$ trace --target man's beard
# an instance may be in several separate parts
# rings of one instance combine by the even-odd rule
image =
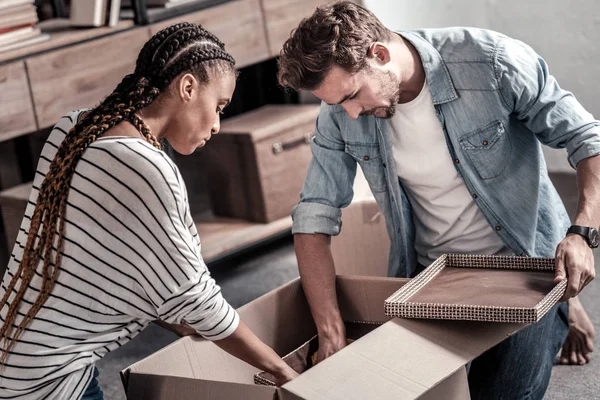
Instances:
[[[400,94],[399,83],[397,79],[390,70],[381,74],[381,84],[378,96],[384,97],[388,97],[389,106],[375,108],[363,112],[359,115],[363,116],[376,115],[374,114],[380,111],[384,111],[385,115],[377,118],[390,119],[395,115],[396,107],[399,102]]]

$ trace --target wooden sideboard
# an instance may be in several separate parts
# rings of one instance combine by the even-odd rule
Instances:
[[[70,29],[66,20],[45,21],[41,24],[42,28],[52,36],[50,41],[29,47],[0,54],[0,142],[50,127],[66,112],[72,109],[94,106],[112,91],[122,77],[133,70],[138,51],[152,35],[168,25],[183,21],[198,22],[217,35],[226,45],[227,50],[236,58],[238,69],[275,57],[283,43],[302,18],[310,15],[318,5],[329,0],[235,0],[220,5],[148,26],[136,26],[130,21],[121,21],[116,28]]]

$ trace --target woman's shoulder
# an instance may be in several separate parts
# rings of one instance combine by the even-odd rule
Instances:
[[[173,161],[163,151],[158,149],[142,139],[130,137],[105,137],[97,140],[90,145],[84,156],[91,161],[102,161],[102,164],[109,166],[113,169],[122,171],[132,178],[140,178],[146,180],[154,186],[159,186],[166,183],[171,184],[177,184],[179,175],[177,167]]]

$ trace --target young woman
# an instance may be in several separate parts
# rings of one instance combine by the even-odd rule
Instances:
[[[236,75],[233,59],[215,36],[196,24],[180,23],[158,33],[141,49],[134,73],[127,76],[97,108],[68,113],[55,126],[42,152],[27,209],[2,286],[0,308],[2,348],[0,378],[0,398],[23,399],[58,399],[103,398],[96,384],[94,363],[106,354],[127,342],[154,320],[193,329],[225,350],[258,368],[272,372],[282,385],[296,374],[241,322],[235,310],[223,299],[200,254],[200,241],[190,214],[186,190],[177,167],[161,150],[160,140],[165,139],[180,154],[190,154],[220,131],[219,115],[229,102],[235,87]]]

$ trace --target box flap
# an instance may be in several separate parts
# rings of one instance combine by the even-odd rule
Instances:
[[[390,317],[385,315],[383,306],[386,298],[387,298],[410,280],[399,278],[371,277],[348,275],[338,275],[336,279],[337,293],[338,301],[343,320],[349,322],[357,321],[362,322],[382,323],[390,320]]]
[[[223,138],[228,136],[235,137],[239,136],[239,140],[248,140],[254,142],[264,140],[275,134],[297,127],[303,124],[311,124],[311,131],[314,130],[314,126],[320,109],[319,105],[310,104],[306,105],[293,105],[267,105],[246,113],[230,118],[225,119],[221,125],[219,136]]]
[[[346,275],[379,276],[387,276],[390,241],[386,228],[385,218],[381,213],[377,204],[373,199],[366,199],[352,203],[342,211],[342,229],[338,236],[332,237],[331,250],[337,274]]]
[[[212,400],[233,399],[256,400],[272,400],[276,398],[276,388],[269,386],[237,384],[238,383],[211,381],[178,377],[131,373],[129,389],[127,392],[127,399],[161,400],[166,399],[189,400]]]
[[[466,367],[463,366],[462,368],[428,391],[423,395],[418,398],[421,400],[470,400],[470,394]]]
[[[253,375],[259,370],[223,351],[211,341],[189,336],[180,339],[140,361],[132,365],[121,373],[122,379],[126,389],[132,387],[132,375],[165,376],[199,379],[253,385]],[[238,309],[241,318],[262,340],[282,355],[289,353],[300,344],[316,334],[316,329],[307,303],[302,291],[300,280],[296,279],[283,286],[264,295]],[[211,360],[203,363],[202,360]]]
[[[287,390],[303,398],[310,399],[334,399],[361,400],[366,398],[387,399],[413,399],[421,396],[461,368],[465,364],[525,326],[517,324],[500,324],[459,321],[438,321],[393,319],[314,367],[296,379],[283,386]]]
[[[260,297],[238,309],[239,316],[258,337],[282,356],[291,352],[301,344],[307,341],[317,333],[315,325],[311,315],[309,306],[303,292],[300,279],[298,278]]]

